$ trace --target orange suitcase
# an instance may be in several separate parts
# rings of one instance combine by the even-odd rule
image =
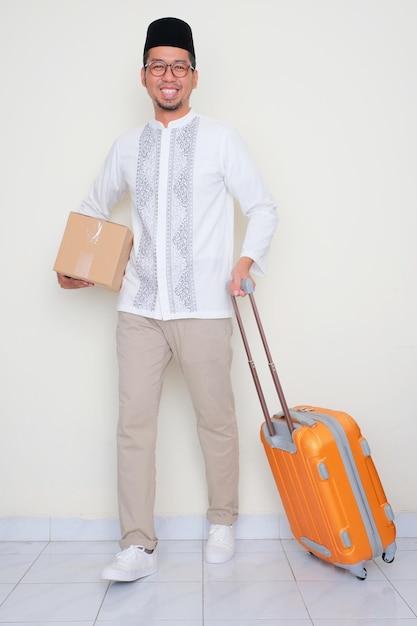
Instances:
[[[282,409],[281,413],[270,417],[243,326],[236,299],[232,297],[233,304],[252,374],[265,418],[261,428],[261,438],[293,535],[298,542],[312,554],[334,565],[348,570],[359,579],[366,579],[366,561],[380,556],[388,563],[393,561],[396,553],[394,514],[387,500],[367,443],[354,419],[344,412],[309,406],[298,406],[292,409],[288,408],[269,349],[252,291],[252,283],[246,280],[243,288],[248,293]]]

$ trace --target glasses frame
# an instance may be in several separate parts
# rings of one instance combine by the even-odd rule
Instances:
[[[176,78],[185,78],[190,70],[194,71],[196,69],[191,64],[185,63],[181,61],[176,61],[170,64],[169,64],[162,60],[154,60],[144,65],[145,71],[148,67],[151,74],[155,77],[163,77],[166,73],[169,66],[171,70],[172,75]],[[174,72],[173,67],[177,64],[182,64],[186,66],[187,70],[183,76],[179,76]],[[157,75],[152,72],[152,65],[157,63],[165,66],[164,72]]]

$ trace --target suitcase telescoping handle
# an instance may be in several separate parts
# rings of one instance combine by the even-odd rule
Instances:
[[[253,282],[249,279],[243,279],[241,285],[242,288],[249,297],[252,308],[267,358],[269,367],[278,396],[290,433],[295,429],[278,376],[270,351],[253,293],[254,289]],[[270,416],[264,395],[251,352],[238,306],[236,296],[231,296],[235,314],[247,356],[249,365],[258,395],[265,419],[269,434],[273,437],[276,433],[272,420]]]

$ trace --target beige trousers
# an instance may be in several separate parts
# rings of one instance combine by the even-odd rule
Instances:
[[[117,345],[119,368],[119,397],[120,407],[117,434],[118,468],[118,499],[122,549],[136,543],[152,550],[158,544],[154,526],[155,477],[155,454],[158,413],[164,373],[172,355],[178,362],[188,387],[196,415],[198,434],[205,461],[208,496],[207,516],[210,523],[232,524],[238,516],[238,437],[233,394],[230,381],[232,319],[187,319],[162,321],[120,312],[117,327]]]

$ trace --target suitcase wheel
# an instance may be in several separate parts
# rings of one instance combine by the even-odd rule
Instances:
[[[367,571],[364,567],[361,574],[356,576],[357,579],[360,580],[365,580],[367,576]]]
[[[383,561],[387,563],[392,563],[394,560],[395,556],[390,556],[388,557],[386,553],[383,553],[382,556]]]

